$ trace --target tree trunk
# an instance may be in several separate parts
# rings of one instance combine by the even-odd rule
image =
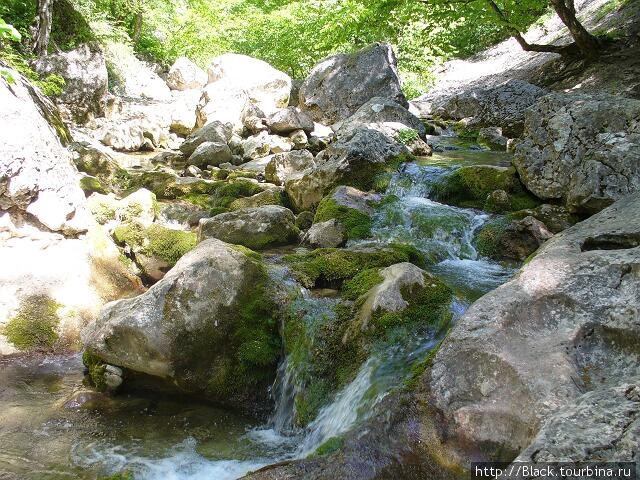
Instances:
[[[47,53],[52,25],[53,0],[38,0],[37,16],[33,42],[33,49],[35,54],[40,57],[46,55]]]
[[[593,57],[597,55],[600,46],[597,38],[589,33],[576,17],[574,3],[572,0],[567,0],[568,4],[563,0],[550,0],[557,14],[569,30],[578,48],[585,57]]]
[[[142,27],[143,19],[143,14],[142,10],[138,10],[135,16],[134,21],[132,40],[135,48],[137,46],[140,39]]]

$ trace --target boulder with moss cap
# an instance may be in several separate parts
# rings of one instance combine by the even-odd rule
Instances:
[[[87,327],[82,335],[88,358],[143,375],[147,382],[156,381],[156,388],[186,392],[205,397],[219,404],[250,413],[266,413],[269,408],[268,388],[273,382],[281,348],[270,290],[270,281],[263,263],[254,252],[213,239],[208,239],[184,256],[166,276],[142,295],[110,303],[104,308],[100,319]],[[126,381],[134,382],[135,375],[125,375]]]

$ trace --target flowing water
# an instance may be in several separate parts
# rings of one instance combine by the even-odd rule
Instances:
[[[293,426],[293,398],[300,385],[287,358],[281,363],[272,393],[277,407],[268,425],[256,425],[254,420],[189,399],[133,394],[108,397],[83,388],[83,367],[79,355],[0,359],[0,480],[23,480],[94,479],[125,470],[131,472],[136,480],[223,480],[239,478],[247,472],[273,462],[307,456],[327,439],[340,435],[375,412],[376,405],[406,377],[413,362],[421,359],[439,340],[433,332],[422,332],[404,338],[396,344],[373,351],[352,382],[345,386],[305,430]],[[455,321],[473,300],[504,282],[516,271],[513,267],[480,258],[473,244],[474,233],[490,218],[486,213],[444,205],[429,199],[433,182],[458,166],[476,163],[501,165],[508,161],[508,156],[483,151],[446,151],[414,164],[404,165],[393,177],[387,193],[396,197],[375,212],[371,242],[384,243],[392,241],[411,243],[424,253],[429,262],[429,270],[454,289],[457,297],[451,306]],[[319,324],[331,314],[338,299],[304,289],[288,277],[285,269],[278,267],[276,255],[268,260],[276,276],[298,294],[295,306],[310,325]]]

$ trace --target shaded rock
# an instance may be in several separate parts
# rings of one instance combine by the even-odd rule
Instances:
[[[312,225],[315,214],[310,211],[304,211],[299,213],[296,217],[296,226],[301,230],[308,230]]]
[[[298,236],[298,230],[295,224],[295,217],[289,209],[274,205],[266,205],[261,207],[251,208],[245,208],[206,219],[201,219],[197,236],[201,241],[208,238],[216,238],[234,244],[243,245],[249,248],[258,250],[280,245],[285,245],[297,242]]]
[[[345,245],[348,238],[346,229],[341,223],[334,219],[332,219],[312,225],[304,236],[302,242],[313,248],[330,248],[341,247]]]
[[[314,129],[314,121],[305,113],[300,111],[294,107],[289,107],[285,109],[278,110],[270,115],[267,119],[267,124],[272,133],[283,135],[287,135],[297,130],[302,130],[306,133],[311,133]]]
[[[477,141],[482,145],[486,146],[492,150],[499,151],[507,151],[507,144],[509,139],[502,135],[502,128],[498,127],[486,127],[480,129],[478,133]]]
[[[315,164],[313,156],[308,150],[299,150],[286,153],[276,154],[272,156],[266,166],[264,171],[266,180],[280,186],[290,179],[300,178],[306,170],[314,166]]]
[[[105,190],[119,190],[126,182],[127,172],[123,170],[114,158],[108,153],[108,149],[102,147],[99,143],[93,144],[86,142],[73,142],[68,147],[72,154],[73,162],[79,171],[85,173],[98,180]]]
[[[206,85],[208,78],[207,74],[194,63],[185,57],[179,57],[172,65],[167,75],[166,82],[169,87],[174,90],[179,90],[200,89]]]
[[[232,138],[232,132],[229,127],[219,122],[212,122],[190,134],[180,147],[180,150],[184,155],[189,156],[194,152],[199,145],[205,142],[227,143]]]
[[[280,343],[268,288],[269,280],[263,264],[253,255],[246,255],[240,248],[209,238],[184,256],[164,278],[140,296],[111,303],[105,307],[100,320],[91,324],[83,333],[88,358],[94,358],[93,365],[104,363],[120,367],[129,372],[137,372],[157,381],[156,388],[172,391],[176,389],[205,397],[220,404],[251,413],[263,413],[269,410],[268,388],[273,381],[280,352]],[[128,375],[126,382],[135,382],[135,375]]]
[[[56,101],[61,107],[63,112],[68,112],[67,119],[82,122],[86,121],[88,115],[99,115],[103,113],[102,100],[107,91],[108,78],[105,57],[96,45],[83,44],[71,51],[49,54],[38,58],[34,64],[35,70],[43,77],[53,74],[59,74],[65,81],[65,85],[61,94],[56,97]]]
[[[628,193],[640,190],[640,124],[637,120],[640,113],[640,101],[607,95],[571,95],[554,93],[542,98],[527,114],[524,137],[516,148],[514,163],[523,182],[531,192],[540,198],[561,200],[570,211],[589,214],[596,213]]]
[[[397,64],[394,52],[389,44],[374,44],[354,53],[329,56],[316,65],[300,88],[300,108],[318,122],[331,124],[349,117],[368,101],[375,97],[387,98],[407,108],[408,103],[402,91],[397,71]]]
[[[216,120],[225,123],[230,123],[234,131],[241,133],[244,127],[242,123],[242,112],[248,102],[255,105],[268,116],[279,108],[287,107],[291,86],[291,80],[289,76],[260,60],[243,55],[227,53],[213,59],[208,69],[208,83],[205,87],[202,100],[198,110],[198,125],[204,125]]]
[[[223,163],[229,162],[232,158],[232,154],[230,149],[226,143],[212,142],[207,141],[200,144],[188,158],[188,164],[204,168],[209,165],[218,166]]]
[[[197,226],[201,218],[206,218],[210,216],[209,212],[199,206],[186,202],[173,202],[169,203],[163,203],[158,205],[157,222],[163,226],[174,229],[178,228],[185,229],[190,229]]]
[[[445,119],[458,120],[469,119],[468,127],[478,129],[484,127],[501,127],[504,135],[511,137],[518,137],[523,133],[526,110],[536,102],[538,98],[546,94],[546,90],[521,80],[512,79],[502,85],[486,89],[477,89],[443,94],[439,92],[428,94],[412,102],[418,109],[422,117],[429,117],[434,116]]]
[[[363,190],[367,190],[371,188],[376,175],[382,172],[401,159],[403,154],[409,153],[405,146],[397,143],[384,134],[375,130],[365,129],[358,129],[352,137],[341,139],[319,154],[315,160],[316,165],[308,169],[296,178],[286,180],[285,187],[295,209],[299,211],[313,209],[328,192],[338,184],[354,186]]]
[[[542,222],[552,233],[557,233],[570,227],[578,222],[579,218],[569,212],[565,207],[547,204],[543,204],[535,208],[514,212],[512,215],[518,217],[531,216]]]

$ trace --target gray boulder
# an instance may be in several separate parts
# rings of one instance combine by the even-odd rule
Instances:
[[[63,112],[69,112],[68,119],[83,123],[90,114],[99,115],[103,113],[102,99],[107,92],[108,83],[106,62],[102,51],[95,45],[83,44],[75,49],[67,52],[54,53],[38,58],[34,64],[35,69],[40,75],[45,76],[52,74],[59,74],[65,81],[65,85],[61,94],[56,97],[56,101],[61,107]]]
[[[229,147],[226,143],[212,142],[208,141],[200,144],[190,156],[188,160],[188,164],[203,168],[209,165],[216,166],[231,161],[233,156]]]
[[[640,353],[636,347],[640,334],[640,278],[635,273],[640,265],[640,193],[625,197],[600,213],[560,233],[547,242],[514,279],[479,299],[456,324],[433,360],[433,367],[422,378],[430,408],[439,424],[441,443],[434,443],[431,452],[436,452],[444,446],[456,463],[467,469],[471,461],[490,461],[514,458],[533,441],[550,415],[575,402],[584,392],[615,385],[640,375]],[[608,421],[616,422],[613,415]]]
[[[199,145],[205,142],[227,143],[231,138],[233,133],[228,126],[219,122],[212,122],[197,130],[187,137],[180,147],[180,150],[184,155],[189,156],[194,152]]]
[[[200,89],[206,85],[208,78],[207,73],[186,57],[179,57],[174,63],[169,70],[166,81],[167,85],[173,90],[181,90]]]
[[[295,216],[290,210],[284,207],[275,205],[264,205],[266,206],[244,208],[231,212],[220,214],[214,217],[200,220],[198,236],[201,241],[208,238],[217,238],[226,242],[240,245],[257,250],[280,245],[285,245],[297,242],[299,232],[295,224]]]
[[[346,228],[340,222],[335,219],[331,219],[324,222],[313,224],[304,236],[302,242],[313,248],[334,248],[344,246],[348,240]]]
[[[536,102],[538,98],[546,94],[546,90],[521,80],[510,80],[502,85],[486,89],[475,89],[467,91],[444,92],[438,91],[428,94],[413,102],[422,117],[436,116],[444,119],[459,120],[468,119],[467,128],[476,128],[496,126],[503,128],[503,134],[510,137],[519,137],[523,131],[525,114],[526,110]]]
[[[302,130],[309,135],[314,129],[314,121],[305,113],[300,111],[294,107],[287,107],[289,108],[279,110],[270,115],[267,119],[267,124],[269,128],[273,133],[281,135],[287,135],[297,130]]]
[[[516,148],[514,163],[525,186],[539,198],[560,200],[573,212],[592,214],[601,210],[626,194],[640,190],[640,100],[630,99],[606,95],[571,95],[555,93],[544,97],[527,113],[524,137]]]
[[[156,388],[198,394],[223,405],[254,413],[268,409],[268,388],[274,378],[280,347],[269,291],[269,279],[263,264],[253,256],[244,253],[236,247],[210,238],[181,258],[165,277],[142,295],[110,303],[102,311],[101,318],[88,326],[82,334],[86,351],[84,359],[95,383],[99,385],[104,363],[117,366],[127,371],[145,375],[147,385],[155,379]],[[140,375],[125,375],[125,382],[134,383]],[[250,304],[256,306],[253,310],[246,308]]]
[[[408,103],[402,91],[397,69],[396,58],[391,45],[377,43],[352,54],[339,54],[328,57],[315,66],[300,88],[300,108],[318,122],[326,124],[331,124],[349,117],[368,101],[375,97],[387,98],[407,108]]]
[[[411,113],[403,106],[388,98],[374,97],[363,105],[350,117],[333,125],[333,129],[337,132],[338,138],[351,135],[357,128],[364,127],[379,130],[393,137],[397,137],[400,132],[409,129],[414,130],[422,139],[426,134],[426,129],[421,120]]]
[[[506,151],[509,139],[502,134],[502,128],[498,127],[484,127],[479,130],[477,139],[480,144],[486,146],[492,150],[499,151]]]
[[[370,189],[377,174],[384,172],[389,167],[388,163],[394,161],[400,155],[408,153],[407,147],[398,143],[383,133],[371,129],[361,128],[356,130],[352,137],[344,138],[334,143],[315,157],[315,165],[293,178],[285,181],[285,189],[297,211],[309,210],[314,208],[331,189],[338,185],[350,185],[365,190]]]
[[[266,180],[277,185],[282,185],[288,180],[300,178],[307,169],[315,166],[314,157],[308,150],[298,150],[274,155],[267,164],[265,168],[265,176]]]

